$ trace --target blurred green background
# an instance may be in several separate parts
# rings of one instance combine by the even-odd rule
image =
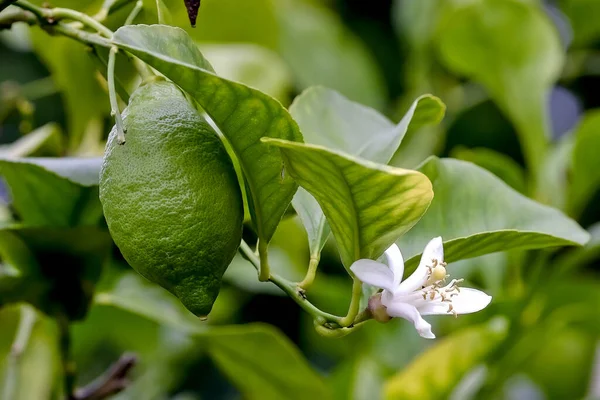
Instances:
[[[257,281],[253,267],[238,256],[228,270],[222,292],[208,321],[197,331],[197,323],[167,292],[146,282],[128,267],[114,246],[105,262],[101,255],[109,245],[94,185],[88,179],[98,165],[83,163],[76,178],[60,173],[60,163],[0,163],[0,173],[8,184],[0,186],[0,219],[5,226],[22,216],[10,205],[17,198],[35,202],[30,218],[43,220],[45,227],[25,232],[1,230],[6,239],[0,250],[0,292],[10,285],[13,236],[33,247],[46,266],[15,293],[0,298],[0,383],[17,382],[16,399],[58,399],[61,385],[57,323],[28,304],[48,312],[54,302],[63,302],[78,321],[72,326],[72,353],[78,367],[78,385],[84,385],[100,374],[124,352],[135,352],[140,359],[131,376],[132,384],[115,399],[268,399],[272,398],[401,399],[563,399],[600,398],[600,156],[600,0],[377,0],[203,0],[196,29],[189,28],[182,0],[164,2],[166,22],[188,30],[219,75],[251,85],[279,99],[287,107],[303,89],[315,85],[329,86],[352,100],[375,108],[397,123],[417,96],[430,93],[440,97],[448,107],[442,124],[409,132],[391,164],[412,169],[431,154],[467,160],[491,171],[516,190],[563,211],[591,233],[593,239],[582,248],[497,253],[450,264],[449,271],[495,297],[490,307],[478,314],[453,318],[430,318],[440,339],[431,342],[419,337],[410,323],[398,319],[384,325],[373,321],[347,337],[333,340],[316,335],[310,317],[273,285]],[[0,156],[101,157],[105,138],[112,124],[105,79],[105,57],[65,38],[51,37],[38,28],[17,24],[0,32]],[[291,209],[271,242],[271,268],[291,280],[301,280],[309,259],[306,233]],[[309,295],[320,308],[345,314],[352,283],[341,265],[334,242],[329,241],[324,250],[316,282]],[[96,0],[56,0],[51,3],[95,14],[103,2]],[[31,329],[17,364],[10,351],[25,321]],[[156,23],[156,2],[147,0],[137,22]],[[121,25],[131,9],[130,5],[109,16],[107,23],[112,29]],[[81,311],[91,295],[90,282],[98,281],[89,311]],[[118,76],[132,74],[121,61]],[[256,236],[247,228],[245,238],[252,243]]]

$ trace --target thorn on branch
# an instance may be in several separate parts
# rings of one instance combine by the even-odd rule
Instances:
[[[304,289],[300,288],[297,288],[297,292],[299,295],[303,300],[307,300],[307,297]]]
[[[130,384],[130,380],[128,379],[128,375],[137,362],[137,357],[131,353],[126,353],[121,356],[119,360],[110,367],[104,374],[88,385],[75,391],[75,394],[71,396],[70,400],[100,400],[105,399],[122,391]]]

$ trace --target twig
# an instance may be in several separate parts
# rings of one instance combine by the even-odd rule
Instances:
[[[13,3],[16,6],[31,12],[37,16],[39,20],[47,24],[53,24],[63,19],[77,21],[85,26],[95,30],[104,37],[108,38],[112,38],[112,31],[96,20],[83,13],[67,8],[55,8],[51,9],[47,8],[39,7],[25,0],[18,0]]]
[[[126,353],[122,355],[118,361],[114,364],[100,377],[85,387],[78,389],[71,400],[100,400],[105,399],[120,392],[126,388],[131,383],[127,376],[131,370],[137,363],[137,357],[133,354]]]
[[[321,310],[308,301],[304,295],[304,292],[293,283],[275,274],[271,273],[268,280],[278,286],[302,308],[307,312],[313,316],[315,320],[322,321],[322,323],[329,322],[339,325],[342,318],[325,312]],[[261,268],[259,259],[245,241],[242,240],[240,246],[240,250],[248,259],[256,269],[259,272]]]
[[[30,25],[36,24],[37,20],[36,16],[32,13],[15,7],[11,7],[11,8],[3,12],[0,16],[0,30],[10,29],[14,23],[20,22],[24,22]]]
[[[62,23],[59,23],[54,25],[42,26],[45,30],[52,34],[58,33],[59,34],[73,39],[87,45],[97,45],[102,47],[111,48],[113,45],[111,41],[97,34],[90,33],[76,29],[66,24]]]

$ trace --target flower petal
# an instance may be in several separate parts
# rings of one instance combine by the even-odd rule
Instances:
[[[402,302],[392,302],[387,308],[388,315],[392,317],[399,317],[412,322],[421,337],[429,339],[434,339],[435,337],[431,330],[431,325],[424,320],[416,308],[410,304]]]
[[[392,270],[385,265],[369,259],[361,259],[356,261],[351,265],[350,269],[360,281],[376,287],[385,289],[391,291],[393,290],[394,276]]]
[[[402,279],[404,271],[404,261],[402,255],[398,246],[394,243],[385,251],[385,255],[387,259],[388,265],[392,272],[394,277],[394,281],[393,285],[395,289],[398,287]]]
[[[441,237],[436,237],[427,244],[424,250],[418,267],[407,279],[402,282],[397,290],[398,293],[410,293],[426,285],[429,270],[428,266],[432,266],[432,260],[435,259],[442,263],[443,259],[443,242]]]
[[[452,297],[452,310],[458,314],[464,314],[473,313],[481,310],[487,306],[491,301],[492,297],[481,291],[470,288],[460,288],[460,292],[456,296]],[[419,305],[418,309],[421,315],[428,315],[451,314],[448,302],[442,302],[437,298],[432,301],[428,301],[423,305]]]
[[[438,236],[429,241],[425,248],[422,257],[430,263],[432,259],[436,259],[440,262],[444,262],[444,256],[443,241],[441,236]]]
[[[453,309],[459,314],[464,314],[473,313],[482,310],[490,304],[492,297],[481,291],[470,288],[461,288],[459,294],[452,299]]]
[[[382,291],[381,300],[382,304],[387,307],[387,306],[393,302],[394,298],[394,293],[388,290],[384,290]]]

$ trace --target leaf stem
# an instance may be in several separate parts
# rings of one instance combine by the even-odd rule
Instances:
[[[165,21],[163,13],[161,8],[160,3],[161,0],[156,0],[155,3],[156,3],[156,7],[158,22],[160,24],[165,24]]]
[[[109,99],[111,107],[111,113],[114,117],[117,131],[117,141],[120,145],[125,143],[125,132],[126,132],[118,105],[118,100],[115,85],[115,71],[116,55],[119,49],[115,46],[110,49],[108,58],[107,77]]]
[[[267,250],[268,245],[266,242],[259,240],[257,249],[260,258],[259,277],[259,281],[265,282],[270,280],[270,269],[268,261],[268,248]]]
[[[37,320],[36,314],[32,307],[24,304],[20,309],[20,318],[19,323],[15,337],[11,347],[11,351],[8,357],[4,381],[4,388],[2,394],[2,398],[7,399],[15,398],[15,389],[19,383],[18,381],[18,373],[17,371],[21,357],[30,339],[32,330]]]
[[[124,24],[125,25],[131,25],[142,9],[143,7],[143,1],[139,0],[138,0],[135,5],[134,7],[128,16]]]
[[[360,300],[362,293],[362,285],[361,281],[356,278],[353,278],[352,295],[347,315],[340,321],[340,325],[344,327],[348,327],[352,325],[354,321],[358,314],[360,305]]]
[[[311,255],[307,272],[303,280],[296,285],[305,290],[306,290],[313,284],[316,274],[318,266],[320,259],[320,253],[315,255]]]
[[[339,325],[342,318],[325,312],[316,307],[305,298],[303,290],[299,289],[295,284],[275,274],[270,274],[268,281],[272,282],[285,292],[290,297],[304,310],[313,316],[317,321],[330,322]],[[260,261],[248,244],[243,239],[240,245],[240,250],[248,259],[259,272],[261,268]]]
[[[92,18],[99,22],[103,22],[110,14],[137,0],[118,0],[114,1],[110,0],[105,0],[102,7]]]

